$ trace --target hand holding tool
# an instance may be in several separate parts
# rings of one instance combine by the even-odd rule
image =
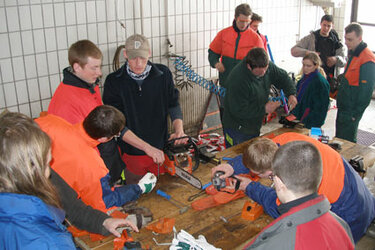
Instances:
[[[169,201],[176,206],[180,208],[180,214],[181,214],[187,211],[188,209],[189,208],[182,203],[173,198],[169,195],[163,191],[159,189],[155,192],[159,195],[165,198]]]

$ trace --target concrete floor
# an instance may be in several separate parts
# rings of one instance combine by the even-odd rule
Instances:
[[[361,120],[359,125],[359,129],[367,131],[375,134],[375,99],[372,100],[369,106],[366,110]],[[327,117],[325,123],[322,127],[327,133],[334,136],[335,134],[335,122],[337,111],[335,107],[335,101],[331,101],[331,108],[328,112]],[[375,238],[370,237],[365,235],[356,245],[356,250],[375,250]],[[366,185],[375,197],[375,165],[368,169],[366,177],[363,179]],[[276,118],[269,123],[263,126],[261,130],[261,134],[269,132],[282,126],[278,122],[278,118]]]

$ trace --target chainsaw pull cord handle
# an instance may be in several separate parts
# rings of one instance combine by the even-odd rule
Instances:
[[[232,175],[227,178],[232,178],[236,180],[235,188],[233,192],[231,192],[224,190],[220,190],[220,188],[217,190],[220,192],[225,192],[230,194],[234,194],[235,193],[239,190],[240,184],[240,180],[236,177],[233,175]]]

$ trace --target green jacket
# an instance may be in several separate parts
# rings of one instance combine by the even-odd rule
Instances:
[[[228,88],[227,79],[229,74],[232,70],[241,60],[232,58],[231,57],[223,56],[222,58],[222,62],[225,68],[225,71],[221,73],[219,71],[219,81],[221,86],[225,88]],[[208,51],[209,56],[209,60],[211,67],[215,68],[214,67],[217,62],[219,62],[220,57],[221,56],[217,54],[210,49]]]
[[[303,95],[296,106],[292,112],[297,118],[299,120],[304,124],[306,128],[317,127],[321,127],[324,123],[327,113],[329,106],[329,91],[330,87],[328,81],[318,71],[312,78]],[[299,88],[299,84],[302,84],[303,78],[297,83],[297,91]]]
[[[344,77],[340,83],[337,98],[337,103],[338,111],[344,115],[356,120],[361,119],[362,116],[366,108],[370,103],[375,82],[375,56],[370,51],[365,43],[361,42],[350,56],[347,64],[345,67]],[[350,83],[347,78],[351,76],[357,76],[357,83]],[[358,79],[358,73],[359,75],[359,82]]]
[[[244,134],[250,135],[259,134],[265,112],[265,106],[269,98],[271,83],[279,89],[282,89],[287,97],[296,93],[295,85],[285,70],[279,68],[270,61],[267,71],[263,77],[256,77],[247,67],[246,61],[242,60],[232,71],[229,75],[227,80],[229,84],[224,102],[224,108],[223,127],[237,130]]]

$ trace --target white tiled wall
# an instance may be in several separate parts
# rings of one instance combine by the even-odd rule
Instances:
[[[243,2],[249,3],[253,11],[263,16],[264,21],[259,30],[268,36],[273,55],[277,63],[291,71],[293,63],[301,60],[290,57],[290,49],[296,42],[297,34],[306,35],[310,30],[318,28],[320,18],[323,13],[320,7],[314,6],[307,0],[255,0],[249,1],[227,0],[0,0],[0,112],[6,108],[12,111],[18,111],[34,117],[38,116],[40,111],[47,109],[51,96],[61,80],[61,71],[68,66],[67,50],[72,43],[79,39],[89,39],[96,43],[103,52],[103,80],[111,70],[111,63],[115,49],[129,36],[135,33],[142,33],[152,40],[152,61],[171,65],[165,55],[167,51],[187,56],[196,72],[208,78],[216,76],[217,72],[209,67],[207,56],[208,46],[219,30],[232,24],[235,6]],[[172,43],[173,47],[168,47],[167,38]],[[120,22],[126,25],[126,29],[121,27]]]

